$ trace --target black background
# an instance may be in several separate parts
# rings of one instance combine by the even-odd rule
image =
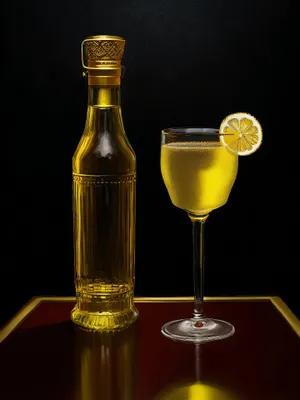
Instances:
[[[4,171],[1,177],[2,196],[1,305],[1,324],[11,317],[27,300],[36,295],[74,295],[73,279],[71,159],[83,131],[86,113],[87,81],[83,78],[80,60],[80,43],[87,36],[97,34],[121,35],[127,40],[123,62],[127,70],[122,83],[122,106],[126,132],[136,153],[138,165],[137,200],[136,295],[149,296],[193,295],[192,270],[191,223],[184,212],[172,206],[161,178],[159,162],[161,128],[178,125],[192,125],[217,127],[226,115],[239,111],[250,112],[262,123],[265,141],[257,153],[240,159],[238,176],[227,205],[211,214],[206,225],[206,295],[279,295],[299,315],[297,271],[298,263],[299,216],[298,171],[298,132],[294,131],[298,124],[293,97],[297,76],[294,27],[292,15],[297,12],[290,1],[216,1],[162,0],[100,1],[21,1],[7,2],[2,14],[2,21],[6,28],[2,41],[2,156]]]

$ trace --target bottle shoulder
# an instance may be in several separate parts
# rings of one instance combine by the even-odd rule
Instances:
[[[82,136],[80,141],[74,154],[72,162],[73,166],[73,172],[87,174],[122,174],[135,173],[136,169],[136,157],[133,149],[129,142],[125,132],[111,133],[106,131],[99,133],[85,131]]]

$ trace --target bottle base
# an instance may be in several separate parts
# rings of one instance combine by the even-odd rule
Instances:
[[[122,312],[116,313],[105,312],[99,313],[93,313],[81,310],[76,306],[75,306],[71,313],[71,319],[75,324],[80,326],[86,329],[96,331],[102,332],[107,331],[118,330],[126,327],[130,325],[136,321],[139,315],[137,310],[134,306],[128,310]]]

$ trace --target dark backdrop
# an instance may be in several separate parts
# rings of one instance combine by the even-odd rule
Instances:
[[[293,88],[297,80],[295,57],[296,40],[293,31],[292,15],[296,12],[291,2],[270,0],[252,1],[113,0],[105,1],[53,0],[49,1],[19,0],[6,4],[2,18],[7,30],[2,40],[2,158],[5,164],[2,179],[2,200],[1,303],[1,324],[34,295],[74,295],[73,274],[71,188],[71,159],[83,130],[86,112],[87,82],[82,76],[80,57],[80,43],[87,35],[110,34],[123,36],[127,40],[123,62],[127,69],[122,84],[123,115],[127,134],[136,152],[138,164],[137,201],[136,295],[151,296],[192,295],[191,223],[184,212],[172,206],[160,175],[160,132],[162,128],[177,125],[196,125],[218,127],[225,115],[244,110],[257,117],[264,129],[264,142],[258,153],[240,159],[238,176],[227,205],[212,213],[207,222],[206,237],[207,253],[205,295],[279,295],[298,315],[297,284],[299,207],[297,155],[299,133],[291,131],[299,124],[293,109]]]

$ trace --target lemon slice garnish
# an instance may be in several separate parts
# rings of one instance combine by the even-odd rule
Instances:
[[[239,112],[232,114],[228,115],[222,122],[219,129],[220,139],[223,145],[232,153],[244,156],[249,155],[255,152],[260,146],[262,142],[262,128],[260,124],[256,118],[249,114],[244,112]]]

